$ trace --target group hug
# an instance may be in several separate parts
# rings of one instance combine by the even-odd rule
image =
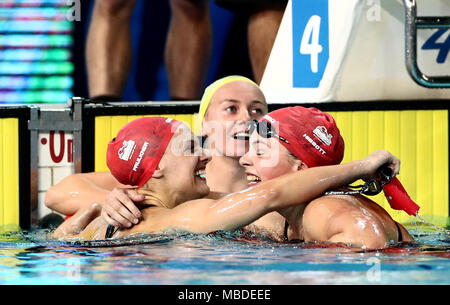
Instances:
[[[345,190],[349,184],[360,179],[368,181],[377,177],[380,167],[390,167],[393,177],[399,173],[400,161],[387,151],[376,151],[363,159],[342,163],[345,147],[344,140],[332,116],[313,107],[307,108],[299,106],[282,108],[268,113],[268,107],[263,93],[257,84],[243,76],[229,76],[216,81],[205,89],[195,121],[194,133],[185,123],[173,119],[160,117],[144,117],[126,124],[108,144],[107,153],[108,172],[81,173],[70,176],[48,190],[45,205],[56,211],[71,216],[53,232],[53,238],[68,240],[78,239],[89,240],[116,238],[139,233],[161,233],[170,230],[198,233],[208,233],[241,229],[259,234],[278,242],[322,242],[369,249],[381,249],[393,243],[414,241],[407,230],[393,219],[379,204],[360,194],[324,195],[329,190]]]

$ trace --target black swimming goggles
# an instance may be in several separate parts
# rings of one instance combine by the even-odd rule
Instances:
[[[374,196],[378,194],[382,191],[385,184],[388,184],[394,175],[393,174],[392,169],[386,166],[381,167],[377,173],[379,178],[368,181],[363,185],[353,186],[348,185],[347,187],[354,190],[333,191],[329,191],[324,194],[327,195],[354,195],[361,194],[370,196]]]
[[[288,144],[289,144],[289,141],[276,133],[275,129],[270,122],[266,121],[262,121],[252,120],[249,125],[249,135],[250,135],[256,130],[258,134],[262,137],[266,138],[270,138],[274,137]]]

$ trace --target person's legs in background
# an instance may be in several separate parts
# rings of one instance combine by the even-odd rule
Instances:
[[[88,82],[89,94],[91,98],[103,96],[121,98],[130,71],[132,55],[131,42],[131,17],[137,0],[96,0],[94,6],[92,17],[87,39],[86,54],[88,77]]]
[[[215,0],[216,4],[239,14],[244,14],[248,16],[247,35],[249,54],[249,58],[251,63],[254,81],[259,84],[261,81],[279,28],[288,0]]]
[[[165,60],[167,75],[169,82],[169,94],[172,99],[182,99],[191,100],[200,98],[208,69],[212,46],[212,29],[209,0],[169,0],[172,14],[165,49]],[[108,96],[120,99],[127,81],[130,70],[132,57],[131,40],[131,18],[137,0],[96,0],[88,35],[86,51],[89,93],[90,97]],[[286,5],[284,0],[269,0],[278,4],[264,5],[252,4],[248,27],[248,44],[254,79],[257,83],[261,81]]]
[[[251,13],[249,17],[248,30],[248,44],[254,79],[256,83],[260,84],[278,31],[286,6],[286,4],[279,1],[281,3],[268,6],[263,6],[259,8],[255,8]]]
[[[170,0],[170,3],[172,15],[167,38],[165,53],[165,62],[167,74],[169,82],[169,92],[171,99],[180,100],[189,100],[200,99],[209,65],[212,46],[212,28],[209,9],[209,0]]]
[[[131,38],[131,18],[137,0],[96,0],[95,3],[87,40],[86,55],[87,62],[89,94],[91,98],[100,97],[111,97],[121,98],[129,75],[132,57]],[[200,98],[208,69],[212,43],[212,29],[209,11],[209,0],[170,0],[172,15],[166,44],[165,61],[169,84],[169,93],[172,98],[192,100]]]

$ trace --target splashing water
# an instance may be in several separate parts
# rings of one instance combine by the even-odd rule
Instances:
[[[423,223],[430,226],[439,231],[448,235],[450,235],[450,230],[445,229],[435,225],[429,222],[424,219],[417,213],[416,213],[415,217],[418,219]]]

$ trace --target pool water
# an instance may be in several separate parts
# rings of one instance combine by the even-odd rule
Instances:
[[[104,241],[92,243],[59,243],[46,240],[44,231],[4,233],[0,235],[0,284],[226,284],[380,284],[450,284],[450,236],[429,227],[406,227],[418,242],[408,244],[393,245],[389,248],[378,251],[353,250],[328,244],[311,243],[293,244],[272,242],[262,237],[237,231],[233,233],[219,232],[212,234],[167,233],[163,235],[141,235],[117,241],[112,245]]]

